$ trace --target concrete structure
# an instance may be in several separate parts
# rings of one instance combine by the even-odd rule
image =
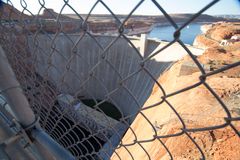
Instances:
[[[200,28],[204,35],[205,34],[206,34],[208,30],[212,28],[213,26],[213,24],[205,24],[200,27],[202,28]]]
[[[108,44],[117,37],[103,36],[96,36],[97,44],[94,39],[88,36],[84,36],[78,44],[79,35],[69,35],[69,38],[63,35],[58,35],[52,44],[53,35],[49,37],[42,35],[37,35],[38,45],[35,45],[33,37],[29,37],[29,49],[36,59],[35,67],[37,71],[41,76],[46,77],[56,85],[60,92],[69,94],[75,96],[77,95],[89,99],[93,98],[103,100],[108,93],[116,89],[118,89],[108,97],[108,101],[115,105],[124,117],[129,116],[128,122],[131,122],[135,118],[134,114],[140,109],[151,93],[154,82],[148,74],[143,70],[138,73],[124,82],[124,88],[119,84],[123,78],[125,78],[136,71],[140,69],[141,58],[135,50],[125,39],[120,38],[103,54],[106,58],[107,62],[102,59],[103,48],[106,48]],[[161,73],[167,69],[173,62],[180,59],[188,53],[178,44],[173,44],[165,50],[161,52],[149,60],[145,62],[144,67],[148,69],[157,80]],[[148,42],[143,42],[138,37],[130,37],[131,42],[141,51],[141,56],[146,57],[160,49],[168,43],[155,40],[148,40]],[[201,54],[203,50],[187,46],[191,51],[197,55]],[[147,44],[144,48],[143,44]]]
[[[179,71],[179,76],[188,75],[190,75],[196,72],[200,72],[200,70],[197,66],[193,61],[187,61],[189,62],[184,62],[181,66],[180,73]],[[201,65],[205,71],[210,71],[210,67],[209,65],[205,65],[201,64]]]
[[[62,94],[57,97],[60,108],[62,111],[67,110],[67,115],[74,119],[81,125],[79,126],[83,126],[86,128],[90,128],[90,130],[94,133],[98,133],[96,136],[102,140],[106,142],[109,140],[114,133],[114,131],[119,129],[121,128],[125,131],[127,128],[127,126],[120,122],[108,116],[103,113],[89,107],[82,103],[81,101],[75,102],[75,99],[71,96],[66,94]],[[98,131],[103,130],[104,130],[104,134]]]

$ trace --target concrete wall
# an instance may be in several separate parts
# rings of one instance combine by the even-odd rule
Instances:
[[[54,35],[37,35],[36,39],[29,37],[29,46],[30,52],[36,57],[35,66],[39,74],[53,82],[62,93],[67,93],[74,96],[78,95],[87,98],[105,99],[106,95],[117,88],[119,88],[117,91],[110,95],[108,101],[114,104],[121,111],[124,116],[128,116],[137,112],[150,95],[154,82],[146,72],[142,71],[125,81],[124,84],[125,88],[120,86],[119,82],[140,68],[141,59],[137,53],[125,39],[121,38],[116,41],[106,52],[106,58],[112,65],[112,66],[100,57],[103,51],[102,47],[105,48],[117,37],[103,36],[96,37],[99,44],[96,43],[94,39],[88,36],[84,36],[79,43],[80,35],[68,35],[68,38],[64,35],[58,35],[54,40]],[[161,73],[172,63],[172,59],[165,60],[166,56],[159,55],[146,62],[145,66],[155,78],[158,78]],[[147,57],[155,48],[155,51],[160,44],[161,43],[153,40],[148,42],[145,51],[141,56]],[[139,48],[141,43],[136,39],[132,39],[133,43]],[[89,76],[91,72],[93,76]],[[96,68],[93,71],[92,68]],[[135,117],[134,115],[131,120]]]

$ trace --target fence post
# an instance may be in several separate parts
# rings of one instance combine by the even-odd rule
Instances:
[[[19,83],[17,81],[13,71],[12,70],[9,64],[6,56],[1,46],[0,47],[0,89],[1,93],[5,98],[8,103],[11,107],[11,109],[15,115],[15,117],[19,123],[20,121],[24,128],[30,125],[35,121],[35,117],[32,110],[31,109],[25,96],[24,95]]]
[[[1,46],[0,47],[0,94],[2,94],[6,100],[10,107],[16,119],[20,124],[23,129],[27,127],[31,126],[36,122],[36,118],[32,110],[31,109],[29,104],[20,86],[20,85],[16,79],[15,75],[11,68],[11,67],[8,62],[8,60]],[[37,122],[36,126],[30,131],[28,137],[29,135],[32,139],[33,137],[33,142],[38,150],[40,150],[39,153],[47,154],[51,154],[49,155],[44,155],[44,157],[54,157],[60,160],[64,160],[66,159],[71,160],[75,159],[70,153],[57,143],[48,135],[42,130],[38,128],[41,128]]]

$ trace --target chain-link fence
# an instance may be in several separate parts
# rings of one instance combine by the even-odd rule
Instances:
[[[31,7],[27,0],[20,0],[21,10],[17,11],[14,7],[17,2],[7,1],[1,6],[0,43],[20,85],[10,88],[21,88],[35,116],[39,118],[40,126],[57,142],[78,159],[196,159],[211,159],[221,150],[221,144],[226,143],[225,151],[236,157],[238,148],[239,136],[239,102],[239,88],[228,94],[231,100],[227,100],[219,95],[219,90],[215,91],[217,81],[222,86],[226,83],[239,84],[239,79],[233,78],[229,81],[219,79],[215,81],[210,78],[239,67],[240,63],[239,59],[218,68],[208,70],[200,61],[196,55],[197,49],[183,43],[181,39],[181,31],[192,23],[196,22],[203,12],[215,5],[219,0],[212,1],[181,23],[167,13],[161,5],[161,1],[150,1],[164,16],[164,21],[159,20],[159,23],[168,23],[175,29],[172,42],[167,42],[148,40],[144,36],[140,38],[127,36],[141,33],[144,27],[135,30],[133,21],[139,17],[133,15],[136,10],[144,5],[144,0],[139,1],[127,15],[117,15],[104,1],[98,0],[94,3],[88,14],[79,14],[68,0],[64,0],[63,6],[58,14],[47,7],[44,0],[37,1],[39,6],[37,14],[31,12]],[[188,77],[179,73],[171,74],[173,68],[180,64],[174,62],[181,58],[184,54],[188,55],[188,61],[197,73]],[[100,5],[110,14],[97,16],[91,13]],[[19,115],[23,114],[22,109],[16,109],[13,113],[10,108],[1,113],[9,112]],[[75,14],[67,15],[62,13],[65,8],[69,9]],[[10,89],[6,88],[0,92],[3,96]],[[232,142],[223,137],[235,137]],[[226,147],[230,147],[232,151],[228,151]],[[213,149],[216,144],[220,147]],[[169,50],[172,46],[176,50]],[[4,103],[1,108],[6,108]],[[164,71],[168,71],[165,76]]]

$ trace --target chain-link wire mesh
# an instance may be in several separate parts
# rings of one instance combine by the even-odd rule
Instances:
[[[222,137],[217,137],[215,130],[226,129],[233,131],[232,135],[238,138],[234,141],[239,141],[239,127],[237,123],[240,119],[239,114],[235,114],[229,107],[231,103],[224,100],[214,89],[213,83],[207,79],[223,72],[239,67],[240,63],[238,59],[233,63],[208,71],[200,62],[198,58],[189,47],[182,42],[180,35],[182,30],[197,19],[204,12],[216,4],[220,0],[213,0],[194,14],[182,24],[177,23],[163,8],[160,1],[151,0],[151,3],[159,10],[159,14],[163,14],[166,22],[175,28],[172,41],[168,43],[160,42],[162,46],[157,48],[153,47],[149,51],[141,52],[141,45],[140,39],[128,36],[134,29],[130,23],[134,18],[133,13],[144,4],[144,0],[139,1],[126,16],[115,15],[113,11],[104,1],[98,0],[94,3],[88,14],[81,14],[77,12],[68,0],[63,0],[64,3],[58,15],[47,7],[44,0],[38,1],[40,7],[37,14],[31,13],[31,8],[28,1],[20,0],[22,10],[16,10],[13,2],[7,0],[1,9],[1,33],[0,43],[3,48],[21,86],[35,115],[39,117],[41,126],[48,134],[78,159],[127,159],[158,159],[165,158],[174,159],[179,149],[173,149],[172,144],[167,143],[166,139],[184,137],[180,143],[175,142],[183,150],[184,143],[188,143],[191,149],[183,154],[193,155],[195,159],[212,157],[216,151],[212,150],[206,150],[204,139],[198,136],[207,137],[206,132],[212,136],[212,141],[221,141]],[[192,64],[199,71],[193,82],[168,90],[168,86],[161,84],[159,77],[174,64],[173,60],[161,61],[161,56],[168,57],[179,53],[166,53],[167,49],[176,45],[187,53]],[[99,4],[109,12],[111,21],[107,23],[101,22],[101,18],[93,18],[92,13]],[[193,95],[191,99],[184,93],[204,87],[205,94],[195,91],[201,96]],[[174,106],[180,101],[174,102],[177,98],[183,101],[181,105],[190,105],[191,109],[178,111],[182,108]],[[203,101],[212,109],[201,110],[202,103],[188,103],[196,100]],[[74,18],[66,16],[63,11],[66,7],[74,13]],[[239,90],[234,92],[235,99],[230,102],[240,105],[236,101],[239,97]],[[151,143],[155,144],[156,148],[147,146]],[[155,98],[151,98],[155,92],[159,93]],[[205,97],[213,101],[204,101]],[[238,79],[232,83],[239,83]],[[170,82],[170,78],[165,80]],[[215,116],[215,112],[220,113]],[[201,112],[209,112],[205,114]]]

